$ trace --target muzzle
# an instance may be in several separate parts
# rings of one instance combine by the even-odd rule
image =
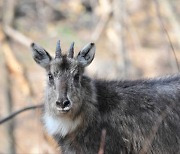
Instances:
[[[56,101],[56,106],[57,110],[64,112],[68,112],[71,108],[72,107],[72,103],[67,99],[62,101],[57,100],[59,101]]]

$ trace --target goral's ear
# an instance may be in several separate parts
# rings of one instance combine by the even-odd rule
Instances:
[[[77,61],[78,59],[79,63],[81,63],[84,67],[89,65],[92,61],[94,58],[95,54],[95,50],[96,48],[94,43],[90,43],[88,44],[81,50],[77,56]]]
[[[43,48],[38,45],[34,43],[32,43],[31,46],[32,51],[34,60],[36,61],[36,63],[43,67],[43,68],[48,69],[49,67],[50,62],[52,59],[48,52]]]

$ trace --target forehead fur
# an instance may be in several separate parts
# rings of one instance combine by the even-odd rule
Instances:
[[[51,67],[50,65],[51,71],[52,73],[56,74],[60,72],[65,72],[65,71],[67,72],[68,71],[72,73],[72,71],[73,73],[76,69],[77,71],[82,70],[78,63],[78,61],[76,59],[68,58],[67,55],[64,55],[60,58],[54,59],[51,63]]]

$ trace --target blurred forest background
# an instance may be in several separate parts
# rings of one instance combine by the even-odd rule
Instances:
[[[67,50],[73,40],[75,43],[75,49],[76,53],[87,43],[92,41],[96,43],[97,49],[95,59],[92,64],[88,67],[87,72],[92,77],[107,79],[135,79],[158,76],[177,73],[178,69],[177,61],[180,61],[180,0],[0,0],[0,97],[0,119],[19,109],[28,106],[41,104],[43,97],[43,91],[45,80],[45,71],[36,65],[31,56],[30,45],[34,41],[42,46],[54,56],[56,41],[60,38],[63,52]],[[18,115],[15,119],[0,125],[0,153],[4,154],[8,153],[31,154],[45,154],[58,153],[55,142],[46,133],[43,129],[41,121],[41,110],[31,110]],[[174,53],[176,54],[176,59]]]

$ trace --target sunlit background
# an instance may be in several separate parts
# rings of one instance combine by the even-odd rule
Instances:
[[[92,64],[87,68],[86,73],[93,78],[112,79],[118,79],[118,80],[147,78],[177,73],[178,71],[178,66],[177,62],[180,58],[180,0],[0,0],[0,119],[21,108],[42,103],[43,99],[43,92],[45,80],[45,73],[43,69],[36,65],[31,56],[30,43],[35,42],[42,46],[54,56],[55,47],[58,39],[61,39],[62,49],[65,53],[73,40],[75,43],[75,50],[76,54],[84,45],[90,42],[95,42],[97,48],[95,58]],[[58,153],[57,146],[51,137],[49,137],[43,129],[41,119],[41,110],[31,110],[20,114],[11,121],[0,125],[0,153],[4,154],[8,153],[47,154]]]

